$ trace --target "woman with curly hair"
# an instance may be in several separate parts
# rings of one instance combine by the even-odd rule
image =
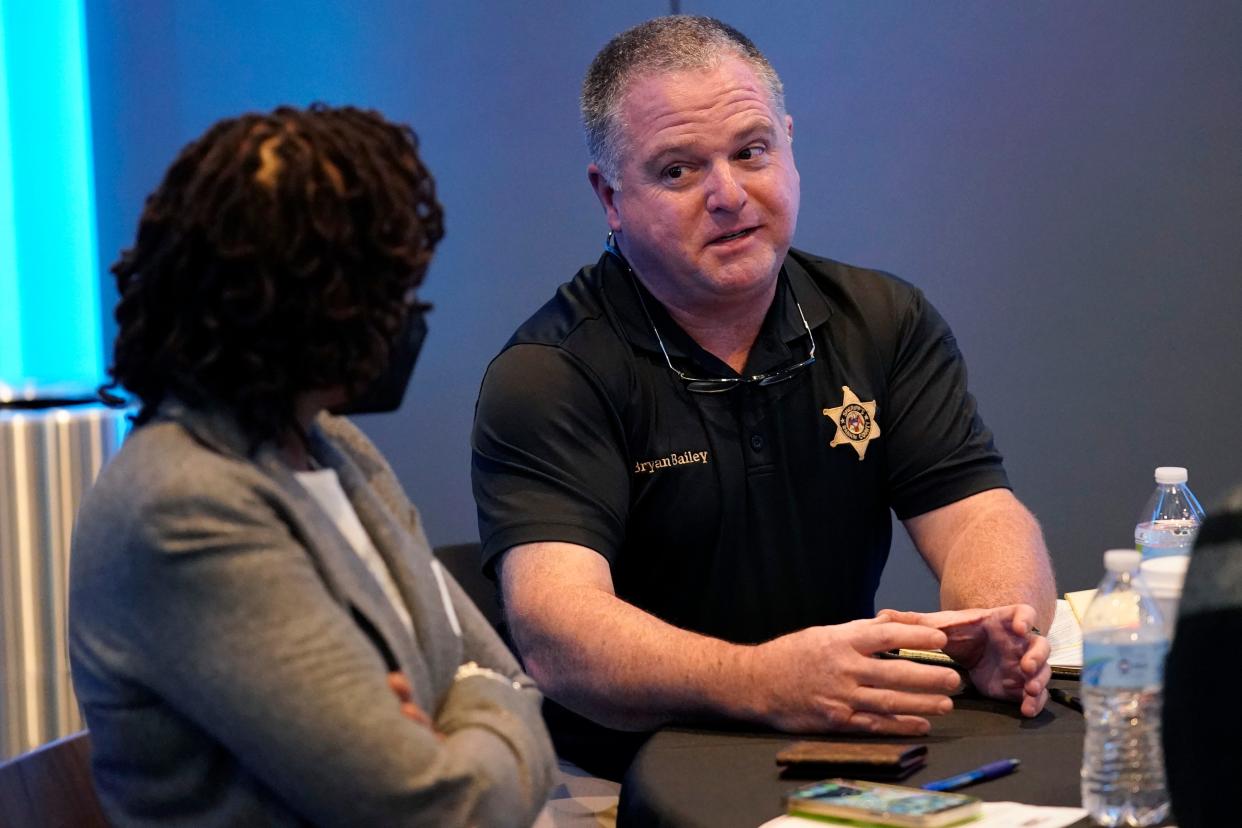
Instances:
[[[548,792],[554,759],[540,715],[540,695],[463,591],[432,557],[416,510],[373,445],[345,419],[328,413],[391,409],[399,405],[423,334],[425,307],[414,298],[442,232],[442,213],[412,132],[365,110],[312,107],[221,120],[183,150],[145,206],[134,245],[113,268],[120,293],[112,381],[140,400],[135,430],[83,501],[73,543],[70,595],[70,652],[74,684],[91,732],[96,791],[113,825],[512,825],[531,823]]]

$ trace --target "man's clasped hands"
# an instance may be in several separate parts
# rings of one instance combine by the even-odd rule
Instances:
[[[788,732],[860,732],[917,736],[930,731],[929,717],[945,715],[953,709],[951,695],[964,688],[963,678],[952,668],[878,656],[900,649],[944,651],[965,671],[975,689],[988,697],[1017,701],[1024,716],[1035,717],[1045,706],[1050,675],[1048,640],[1035,628],[1035,610],[1027,604],[1019,604],[987,609],[950,610],[926,613],[883,609],[874,617],[836,625],[810,627],[756,646],[754,663],[761,672],[746,683],[761,690],[754,718]],[[400,673],[393,673],[388,680],[406,716],[429,725],[430,719],[411,702],[408,683]]]
[[[1035,610],[1024,603],[988,609],[953,610],[925,613],[884,609],[874,617],[837,625],[812,627],[777,638],[756,648],[762,678],[756,677],[755,686],[766,687],[765,707],[754,717],[786,732],[851,731],[919,736],[931,728],[927,717],[944,715],[954,709],[950,695],[963,688],[963,680],[956,669],[876,656],[898,649],[942,650],[964,669],[974,687],[986,696],[1018,702],[1023,716],[1034,717],[1044,708],[1050,674],[1048,641],[1035,627]]]

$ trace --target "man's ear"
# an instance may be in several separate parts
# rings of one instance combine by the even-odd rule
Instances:
[[[621,231],[621,222],[617,205],[617,195],[619,191],[611,185],[595,163],[591,163],[588,167],[588,180],[604,210],[609,227],[613,232]]]
[[[792,143],[793,139],[793,120],[792,116],[787,114],[785,117],[787,134],[789,142]]]

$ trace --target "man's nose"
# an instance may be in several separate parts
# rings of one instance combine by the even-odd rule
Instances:
[[[728,162],[716,162],[712,167],[705,183],[707,188],[706,207],[710,211],[738,212],[747,201],[747,193],[735,174],[735,171]]]

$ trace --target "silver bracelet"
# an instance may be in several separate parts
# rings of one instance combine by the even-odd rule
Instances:
[[[523,683],[490,668],[480,666],[475,661],[468,661],[458,667],[453,680],[458,681],[474,676],[484,677],[510,686],[516,690],[521,690],[527,687]]]

